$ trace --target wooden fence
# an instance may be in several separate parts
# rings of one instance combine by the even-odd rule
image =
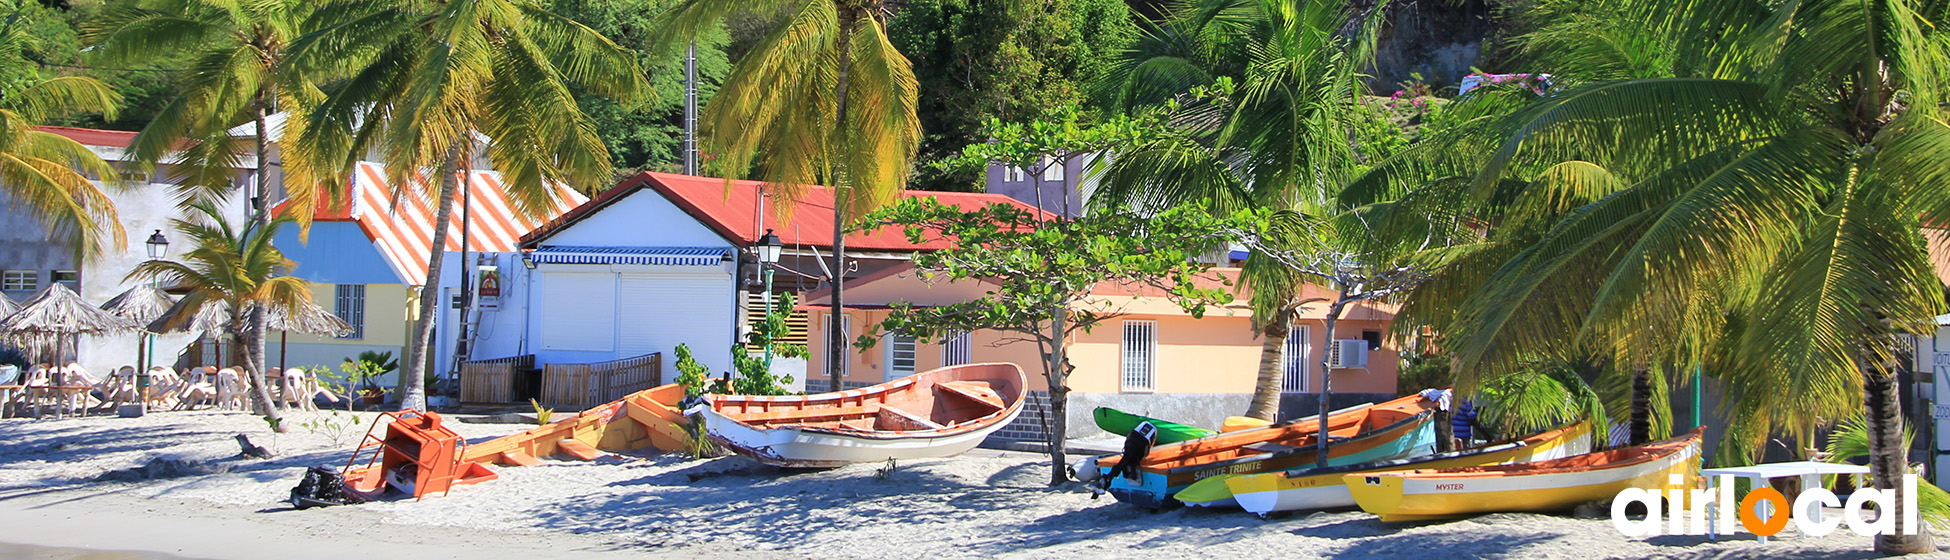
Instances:
[[[484,403],[514,403],[517,398],[517,385],[522,373],[534,368],[535,355],[522,355],[512,357],[464,362],[461,366],[461,402]]]
[[[563,410],[582,410],[616,400],[635,392],[662,385],[661,356],[657,352],[625,359],[587,364],[547,364],[543,372],[540,402],[547,407]]]

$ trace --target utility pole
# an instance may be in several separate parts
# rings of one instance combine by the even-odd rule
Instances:
[[[697,135],[698,86],[696,68],[696,44],[694,40],[689,43],[685,60],[684,133],[682,145],[684,175],[699,175]]]

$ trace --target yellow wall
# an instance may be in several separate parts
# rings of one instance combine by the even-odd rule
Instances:
[[[1155,393],[1251,393],[1255,386],[1262,344],[1250,326],[1250,317],[1211,315],[1196,319],[1183,315],[1133,315],[1111,319],[1089,332],[1073,336],[1067,349],[1074,369],[1070,383],[1072,391],[1094,393],[1120,393],[1122,321],[1130,320],[1156,320],[1158,342]],[[1036,344],[1018,334],[979,330],[971,340],[972,360],[979,362],[1011,362],[1020,365],[1031,379],[1032,390],[1046,390]],[[1384,340],[1383,347],[1370,353],[1370,367],[1364,370],[1334,370],[1334,390],[1338,393],[1394,393],[1400,353],[1392,341]],[[808,392],[825,391],[825,310],[810,311]],[[848,382],[878,383],[884,379],[884,351],[881,345],[861,354],[854,348]],[[1366,310],[1354,310],[1336,324],[1340,339],[1359,339],[1363,330],[1386,330],[1387,321],[1352,316],[1386,316]],[[1311,325],[1310,364],[1317,364],[1327,341],[1323,319],[1303,319],[1301,324]],[[854,339],[887,316],[886,310],[851,310]],[[916,371],[940,367],[942,355],[939,345],[918,344]],[[1318,365],[1310,367],[1310,392],[1319,392]]]
[[[403,346],[407,340],[408,318],[417,309],[409,303],[409,288],[400,284],[366,284],[365,323],[363,337],[358,339],[341,339],[332,337],[291,333],[287,341],[292,344],[335,344],[353,346]],[[335,303],[335,285],[314,283],[311,287],[313,303],[327,310],[333,310]]]

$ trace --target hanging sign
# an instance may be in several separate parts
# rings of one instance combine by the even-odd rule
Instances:
[[[477,300],[479,308],[484,311],[498,309],[502,288],[501,277],[498,270],[498,266],[492,265],[482,265],[478,267]]]

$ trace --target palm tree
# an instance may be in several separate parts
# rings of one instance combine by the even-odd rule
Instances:
[[[278,230],[292,220],[282,216],[262,225],[250,220],[241,230],[235,229],[209,200],[189,203],[194,219],[172,219],[173,226],[191,240],[191,249],[177,261],[152,260],[141,263],[129,274],[130,278],[155,278],[191,290],[178,303],[186,314],[193,315],[205,305],[225,305],[230,315],[227,329],[246,349],[246,368],[251,378],[254,408],[279,431],[285,431],[278,408],[273,406],[264,372],[264,338],[260,330],[251,328],[252,317],[261,317],[266,311],[281,309],[294,314],[312,301],[308,282],[288,274],[296,263],[286,258],[272,243]]]
[[[126,66],[180,55],[192,61],[180,77],[181,89],[133,140],[127,156],[151,173],[166,159],[172,166],[168,181],[178,186],[184,201],[221,201],[237,190],[236,170],[248,156],[255,165],[248,194],[247,217],[260,229],[269,224],[270,178],[274,168],[268,148],[272,139],[267,120],[276,105],[295,108],[310,89],[295,73],[279,70],[289,42],[297,37],[314,4],[307,0],[275,0],[269,1],[135,0],[112,4],[84,28],[84,38],[98,48],[103,59]],[[286,149],[284,158],[285,192],[295,203],[292,214],[308,225],[313,194],[304,163]],[[248,310],[246,339],[263,340],[267,320],[261,309]],[[230,133],[234,127],[248,123],[253,129],[251,142],[241,142]],[[265,364],[262,345],[248,345],[249,363]]]
[[[1357,69],[1371,58],[1375,18],[1368,19],[1355,37],[1340,34],[1351,13],[1341,0],[1313,0],[1297,4],[1267,0],[1209,0],[1183,6],[1165,25],[1150,29],[1115,67],[1108,88],[1132,108],[1174,99],[1189,100],[1171,119],[1180,131],[1129,146],[1117,152],[1093,203],[1163,208],[1194,202],[1221,214],[1252,208],[1299,212],[1302,223],[1321,224],[1336,212],[1328,198],[1354,157],[1347,139],[1353,104],[1362,90]],[[1298,308],[1314,301],[1301,299],[1302,285],[1321,279],[1292,270],[1289,263],[1255,250],[1242,270],[1242,284],[1252,287],[1255,326],[1264,342],[1257,384],[1247,415],[1271,421],[1278,418],[1287,336]],[[1342,250],[1368,244],[1366,239],[1340,239]],[[1288,237],[1318,245],[1324,237],[1309,234]],[[1335,233],[1334,227],[1311,233]]]
[[[121,97],[96,79],[78,76],[42,78],[29,69],[18,83],[0,83],[0,191],[31,214],[40,217],[53,233],[73,248],[78,258],[89,259],[102,254],[104,247],[125,248],[125,235],[112,203],[104,192],[89,180],[90,175],[111,183],[118,175],[115,169],[78,141],[38,128],[45,122],[66,116],[97,112],[112,120]],[[32,39],[25,34],[24,2],[0,23],[0,60],[23,69],[29,67],[20,54],[24,44]]]
[[[1923,225],[1950,222],[1950,126],[1943,109],[1950,40],[1935,24],[1950,19],[1950,4],[1901,0],[1787,2],[1607,0],[1602,7],[1651,24],[1654,39],[1700,58],[1677,66],[1674,77],[1601,81],[1565,88],[1486,127],[1487,155],[1465,189],[1478,201],[1487,200],[1501,180],[1528,163],[1584,159],[1619,178],[1622,189],[1574,211],[1491,277],[1496,293],[1481,298],[1480,320],[1496,323],[1520,314],[1525,294],[1572,269],[1592,274],[1596,286],[1578,317],[1578,340],[1603,346],[1613,356],[1634,360],[1660,342],[1673,343],[1695,364],[1711,351],[1727,347],[1718,374],[1732,389],[1738,417],[1761,425],[1733,431],[1752,450],[1770,431],[1805,432],[1816,423],[1847,417],[1851,409],[1866,409],[1874,487],[1900,493],[1907,462],[1896,377],[1899,336],[1923,331],[1944,307],[1942,283],[1931,269]],[[1877,551],[1895,554],[1935,549],[1923,532],[1878,536]],[[1461,353],[1480,356],[1491,343],[1478,338]]]
[[[192,61],[179,78],[180,90],[139,133],[129,148],[129,158],[152,172],[166,159],[172,165],[171,180],[185,191],[185,199],[221,201],[236,188],[236,169],[247,156],[255,159],[249,219],[267,224],[268,180],[273,168],[268,152],[271,135],[267,119],[277,105],[292,106],[304,87],[288,92],[281,86],[300,81],[278,70],[289,42],[297,37],[314,4],[303,0],[239,1],[166,0],[135,0],[113,3],[83,28],[83,36],[106,62],[128,65],[181,56]],[[255,132],[251,143],[239,142],[229,131],[241,124],[250,124]],[[303,183],[288,184],[295,200],[311,201]]]
[[[741,10],[786,14],[786,19],[739,61],[705,109],[701,124],[710,171],[730,179],[751,174],[776,189],[774,200],[788,209],[806,185],[826,184],[835,191],[831,309],[844,312],[845,234],[849,220],[893,200],[903,189],[922,134],[916,111],[918,86],[909,62],[889,41],[884,28],[891,2],[880,0],[683,0],[660,16],[653,50],[660,52],[692,37],[701,29]],[[842,364],[850,343],[841,320],[829,324],[827,371],[832,391],[842,390]]]
[[[347,172],[365,153],[376,152],[385,164],[394,196],[424,196],[435,201],[435,224],[450,223],[459,169],[474,160],[479,138],[493,167],[501,172],[514,210],[535,217],[551,207],[559,183],[595,188],[610,177],[610,157],[592,122],[575,101],[575,92],[586,91],[632,103],[644,92],[645,82],[634,55],[587,27],[524,0],[449,0],[376,3],[353,1],[319,7],[324,25],[292,42],[285,71],[335,80],[285,150],[304,152],[306,160],[319,162],[320,176]],[[424,408],[424,374],[448,227],[435,227],[426,283],[420,288],[417,317],[401,379],[403,408]],[[432,169],[439,182],[436,193],[412,192],[417,173]],[[343,188],[345,180],[327,180],[332,189]]]

